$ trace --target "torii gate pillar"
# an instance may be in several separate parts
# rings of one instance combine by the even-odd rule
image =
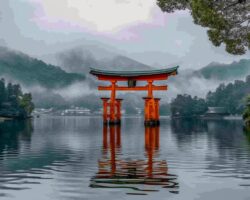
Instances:
[[[146,97],[144,97],[145,104],[144,109],[144,117],[145,121],[144,122],[145,126],[156,126],[160,125],[159,105],[160,98]]]

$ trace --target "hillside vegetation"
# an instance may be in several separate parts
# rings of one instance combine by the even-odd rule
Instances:
[[[49,65],[40,60],[32,58],[24,54],[17,52],[9,50],[3,47],[0,47],[0,77],[7,77],[7,78],[25,85],[26,86],[38,85],[47,88],[61,88],[69,85],[75,82],[85,80],[85,76],[80,74],[72,73],[68,73],[64,71],[60,68],[52,65]]]
[[[23,93],[20,85],[19,84],[15,84],[9,83],[6,85],[4,79],[0,79],[0,117],[19,118],[26,118],[30,116],[34,108],[34,105],[32,101],[32,97],[31,93]]]

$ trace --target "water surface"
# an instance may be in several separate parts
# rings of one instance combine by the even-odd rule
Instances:
[[[103,127],[101,118],[97,117],[43,117],[29,121],[0,123],[0,199],[34,199],[39,200],[54,199],[148,199],[225,199],[250,199],[250,144],[249,135],[244,134],[242,128],[242,121],[231,121],[227,120],[215,121],[182,121],[162,119],[160,128],[144,128],[142,118],[124,118],[121,127]]]

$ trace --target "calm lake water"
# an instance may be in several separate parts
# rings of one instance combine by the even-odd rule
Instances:
[[[124,118],[121,127],[104,128],[102,124],[102,119],[97,117],[43,117],[26,122],[0,122],[0,198],[24,200],[30,199],[43,200],[71,199],[75,200],[86,199],[160,199],[200,199],[204,200],[219,199],[235,200],[250,199],[250,136],[243,133],[241,120],[229,121],[172,121],[168,119],[162,119],[160,128],[145,128],[143,124],[143,118]]]

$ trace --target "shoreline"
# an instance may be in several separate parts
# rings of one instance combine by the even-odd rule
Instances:
[[[25,118],[13,117],[6,117],[0,116],[0,122],[8,121],[17,120],[25,120],[33,118],[31,117],[33,116],[29,116]]]
[[[215,116],[207,117],[203,115],[199,116],[177,116],[179,117],[175,116],[170,118],[175,119],[194,119],[209,120],[243,120],[241,115],[237,115],[231,116],[232,115],[222,116]]]
[[[9,121],[14,119],[15,118],[5,117],[1,117],[0,115],[0,122]]]

